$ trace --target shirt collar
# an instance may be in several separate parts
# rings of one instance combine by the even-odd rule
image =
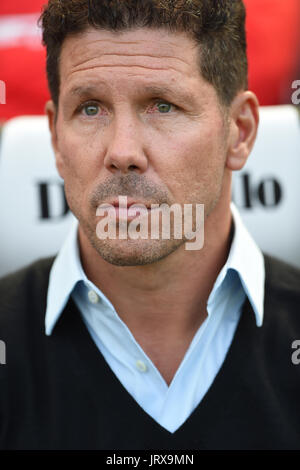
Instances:
[[[223,283],[229,269],[236,271],[238,275],[245,293],[249,300],[254,312],[257,326],[262,326],[264,313],[264,298],[265,270],[263,254],[246,228],[234,203],[231,201],[231,210],[234,227],[234,233],[229,255],[225,264],[219,274],[209,297],[208,304],[210,303]]]
[[[52,332],[74,289],[78,283],[83,282],[88,289],[95,290],[93,283],[87,278],[82,266],[80,258],[78,239],[78,221],[75,217],[68,235],[57,256],[54,262],[50,272],[49,282],[47,296],[47,303],[45,319],[45,329],[46,335],[51,335]],[[113,309],[111,302],[98,288],[97,291],[103,303]]]
[[[51,335],[54,327],[68,301],[69,297],[77,283],[83,279],[84,273],[81,266],[79,255],[79,250],[77,240],[78,222],[75,218],[69,233],[56,258],[51,269],[50,273],[47,297],[47,305],[45,319],[45,329],[46,335]]]
[[[239,275],[240,280],[244,290],[252,306],[256,319],[257,326],[261,326],[263,321],[264,287],[265,272],[263,255],[245,227],[237,210],[234,204],[231,202],[231,210],[235,229],[229,255],[226,263],[219,274],[209,298],[208,303],[210,302],[223,282],[230,268],[235,270]],[[81,264],[77,237],[78,229],[78,221],[75,219],[68,235],[51,268],[47,298],[47,304],[45,320],[45,329],[46,335],[51,335],[53,329],[68,301],[71,294],[77,283],[82,281],[93,290],[95,287],[87,278],[84,272]],[[112,304],[98,288],[97,290],[103,302],[113,308]]]
[[[230,266],[238,272],[242,285],[255,313],[256,321],[257,326],[262,326],[263,322],[264,308],[265,276],[265,267],[263,254],[254,240],[246,228],[237,209],[233,203],[231,203],[231,209],[235,226],[236,234],[228,261]]]

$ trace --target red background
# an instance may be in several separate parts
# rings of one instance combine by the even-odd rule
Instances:
[[[300,40],[299,36],[300,24],[300,0],[245,0],[247,11],[247,25],[249,68],[249,86],[257,95],[262,105],[272,105],[291,102],[291,83],[295,80],[300,78]],[[6,83],[6,105],[0,105],[0,121],[4,120],[20,114],[43,114],[45,102],[49,99],[45,71],[45,51],[43,47],[37,48],[31,48],[27,46],[5,47],[0,46],[0,79]],[[42,7],[46,0],[2,0],[0,6],[0,15],[35,13],[40,12]]]

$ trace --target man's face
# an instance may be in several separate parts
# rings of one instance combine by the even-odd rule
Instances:
[[[57,164],[59,171],[65,182],[66,195],[70,208],[80,222],[81,240],[91,244],[104,259],[114,264],[133,265],[152,263],[161,259],[178,249],[183,249],[185,239],[155,240],[100,240],[95,231],[100,218],[96,216],[97,207],[125,195],[135,202],[147,204],[204,204],[206,217],[210,214],[221,195],[226,158],[226,127],[215,89],[201,77],[199,70],[199,57],[198,46],[185,33],[170,33],[164,30],[139,29],[116,34],[112,32],[91,29],[81,34],[67,38],[63,44],[60,62],[60,91],[55,144]]]

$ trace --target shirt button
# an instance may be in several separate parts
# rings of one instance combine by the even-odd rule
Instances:
[[[95,304],[99,302],[99,297],[95,291],[91,290],[88,293],[88,298],[91,303]]]
[[[142,372],[146,372],[147,370],[147,366],[143,361],[139,360],[136,361],[136,366],[139,371]]]

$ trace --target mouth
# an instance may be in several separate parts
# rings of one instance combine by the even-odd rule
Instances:
[[[114,217],[118,220],[124,220],[124,219],[128,221],[132,220],[138,216],[147,215],[153,210],[150,203],[145,201],[137,200],[129,197],[123,196],[118,197],[105,202],[104,204],[101,204],[101,206],[108,214]]]
[[[147,202],[133,199],[125,196],[121,196],[117,199],[115,199],[108,203],[116,207],[125,207],[128,209],[133,206],[149,209],[151,209],[151,204]]]

